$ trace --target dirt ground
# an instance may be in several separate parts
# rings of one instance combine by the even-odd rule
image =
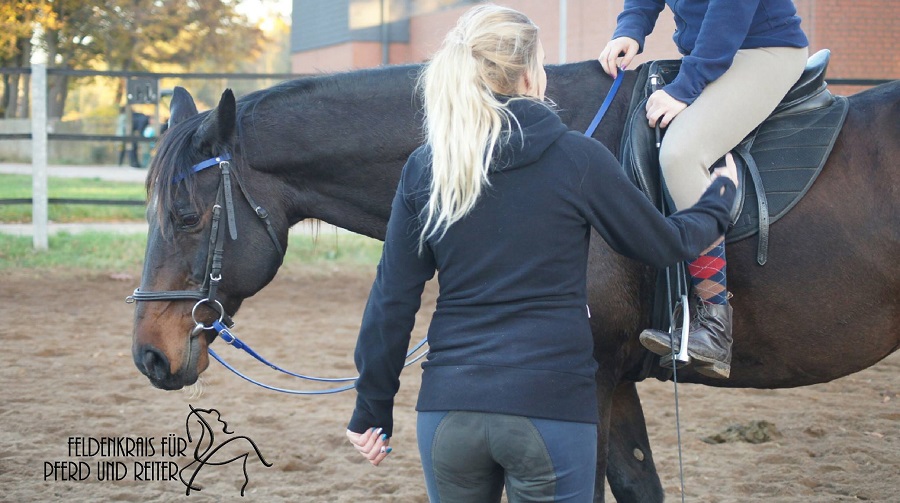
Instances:
[[[187,465],[188,457],[170,456],[163,448],[163,438],[184,439],[189,406],[219,411],[233,433],[252,439],[271,468],[250,457],[245,498],[239,495],[244,480],[239,463],[202,467],[195,480],[202,489],[192,491],[185,501],[426,502],[416,446],[414,408],[420,373],[417,365],[404,372],[397,402],[394,452],[380,468],[369,467],[346,442],[343,432],[355,398],[354,392],[323,396],[293,396],[262,390],[236,377],[214,361],[204,376],[206,385],[201,398],[155,389],[135,368],[130,353],[133,307],[122,301],[138,283],[137,274],[48,274],[15,272],[0,279],[0,379],[0,501],[175,501],[184,498],[186,487],[178,480],[143,480],[167,477],[164,467]],[[679,388],[686,500],[694,502],[773,502],[900,501],[900,351],[870,369],[826,384],[789,390],[726,390],[684,385]],[[374,271],[364,268],[296,268],[280,276],[258,296],[247,301],[238,316],[235,333],[272,361],[304,373],[336,377],[353,374],[352,352],[361,314]],[[680,500],[673,384],[653,381],[640,386],[658,469],[670,501]],[[761,444],[736,441],[710,445],[700,439],[755,421],[771,422],[782,436]],[[297,386],[218,341],[213,347],[233,364],[276,386]],[[111,456],[89,455],[90,441],[106,437],[116,440],[143,438],[145,450]],[[416,337],[420,338],[428,319],[427,309],[420,316]],[[426,306],[433,304],[434,288],[428,289]]]

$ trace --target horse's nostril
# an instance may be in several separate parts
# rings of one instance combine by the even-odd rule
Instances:
[[[151,378],[157,380],[163,380],[169,376],[169,364],[165,355],[159,350],[153,347],[150,347],[144,350],[142,358],[142,363],[146,373]]]

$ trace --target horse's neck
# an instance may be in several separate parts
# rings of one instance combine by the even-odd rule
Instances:
[[[421,141],[419,106],[412,94],[417,67],[389,67],[384,69],[363,71],[317,78],[316,85],[298,86],[254,112],[257,117],[266,117],[252,128],[263,139],[248,157],[256,169],[274,175],[283,182],[286,218],[291,226],[303,219],[317,219],[360,234],[383,239],[392,201],[404,161]]]
[[[548,67],[548,78],[549,86],[547,94],[555,103],[559,114],[564,123],[574,130],[582,132],[586,130],[612,87],[613,79],[604,73],[597,61],[587,61],[555,67]],[[615,97],[593,136],[606,146],[614,155],[619,156],[620,144],[637,76],[635,71],[627,71]]]
[[[318,219],[360,234],[383,240],[392,201],[403,164],[409,155],[422,141],[420,105],[414,98],[413,82],[417,72],[416,67],[395,67],[385,69],[334,76],[316,91],[295,93],[290,104],[278,103],[281,109],[268,112],[280,116],[279,125],[271,126],[268,133],[275,139],[255,155],[278,167],[278,176],[288,185],[287,217],[291,225],[303,219]],[[574,129],[586,129],[613,80],[600,71],[596,61],[548,68],[551,84],[548,95],[557,103],[562,119]],[[633,77],[623,85],[614,103],[595,134],[616,154],[634,81]]]

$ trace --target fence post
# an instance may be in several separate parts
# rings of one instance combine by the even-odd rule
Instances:
[[[38,250],[48,250],[48,180],[47,174],[48,152],[47,103],[47,65],[43,63],[32,64],[31,71],[31,85],[32,177],[32,202],[33,247]]]

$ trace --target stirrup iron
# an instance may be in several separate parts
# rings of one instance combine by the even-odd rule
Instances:
[[[659,366],[669,369],[674,368],[679,369],[691,364],[691,358],[688,352],[688,347],[690,328],[690,312],[687,295],[682,293],[681,297],[682,317],[682,331],[680,344],[678,353],[674,355],[674,361],[672,353],[660,357]],[[674,332],[674,327],[671,327],[670,334]]]

